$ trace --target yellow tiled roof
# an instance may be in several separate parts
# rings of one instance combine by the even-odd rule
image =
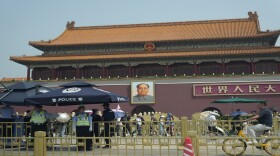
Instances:
[[[264,55],[280,54],[280,47],[267,47],[265,48],[261,47],[257,48],[249,47],[251,48],[233,49],[226,49],[204,50],[193,51],[171,52],[149,52],[133,54],[115,54],[93,55],[87,55],[55,56],[48,56],[44,55],[40,56],[14,56],[9,58],[14,61],[22,64],[29,63],[41,62],[66,61],[76,61],[97,60],[104,60],[115,59],[113,60],[121,59],[146,58],[159,58],[182,57],[202,57],[211,56],[220,57],[224,58],[224,57],[233,55],[238,56],[259,55],[261,54]]]
[[[67,28],[61,35],[54,39],[49,41],[44,41],[30,42],[29,44],[33,46],[47,46],[70,45],[95,44],[116,43],[139,42],[147,42],[185,40],[215,39],[239,38],[254,37],[275,34],[275,33],[279,34],[280,31],[262,32],[259,27],[257,14],[251,13],[249,11],[249,18],[239,19],[214,20],[204,21],[179,22],[163,23],[142,24],[126,25],[99,26],[85,27],[74,27],[74,23],[68,23]]]

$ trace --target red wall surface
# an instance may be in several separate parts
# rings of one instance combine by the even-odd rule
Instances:
[[[249,113],[254,110],[258,111],[257,108],[257,104],[246,103],[242,104],[216,104],[210,103],[214,100],[219,99],[229,98],[232,96],[209,96],[197,97],[193,96],[193,84],[185,83],[187,84],[160,84],[155,83],[155,92],[156,104],[144,104],[152,107],[155,111],[160,112],[170,112],[179,117],[185,116],[190,117],[193,113],[200,112],[204,109],[208,107],[215,107],[221,110],[223,114],[230,114],[234,110],[240,108],[241,110]],[[274,107],[278,110],[279,105],[280,97],[279,95],[248,95],[246,96],[239,96],[237,97],[249,98],[253,98],[265,100],[268,100],[268,107]],[[130,97],[130,85],[105,85],[100,87],[102,89],[122,95]],[[45,106],[44,109],[51,113],[64,112],[70,113],[79,106]],[[128,103],[121,103],[119,104],[122,110],[130,112],[137,106],[140,104],[132,104]],[[96,108],[102,111],[103,107],[99,104],[92,105],[85,105],[87,109],[91,109]],[[21,113],[28,109],[32,109],[32,107],[15,107],[18,112]],[[116,108],[118,104],[111,104],[110,108]]]

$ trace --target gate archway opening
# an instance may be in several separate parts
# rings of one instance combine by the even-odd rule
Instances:
[[[143,114],[144,112],[148,112],[146,113],[151,112],[155,112],[155,111],[151,106],[143,105],[138,105],[140,106],[136,106],[131,112],[131,115],[142,113]]]

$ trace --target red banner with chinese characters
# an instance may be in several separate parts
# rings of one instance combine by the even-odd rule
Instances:
[[[273,94],[280,94],[280,82],[274,83],[276,82],[269,83],[265,82],[267,83],[236,83],[216,84],[197,84],[193,85],[193,95],[196,96],[208,96],[227,95],[256,95],[260,94],[264,95]]]

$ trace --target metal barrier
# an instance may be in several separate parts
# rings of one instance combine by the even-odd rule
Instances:
[[[85,147],[86,146],[86,139],[90,139],[93,140],[98,139],[93,137],[89,138],[81,137],[69,137],[65,138],[57,137],[46,137],[45,140],[47,143],[47,152],[46,150],[47,155],[57,156],[58,155],[81,155],[79,154],[86,155],[123,155],[130,156],[137,155],[141,156],[152,155],[170,155],[168,156],[182,155],[181,144],[182,146],[181,137],[153,137],[155,136],[147,137],[140,137],[142,136],[133,137],[127,136],[129,137],[98,137],[101,141],[97,144],[93,143],[91,151],[87,151]],[[97,148],[97,145],[101,147],[105,145],[104,139],[111,139],[111,148]],[[80,149],[79,151],[77,146],[81,146],[85,148]],[[77,142],[76,139],[82,139],[82,142]]]
[[[188,121],[192,126],[192,130],[197,129],[194,131],[188,131],[186,134],[192,138],[193,145],[196,156],[213,155],[254,155],[252,156],[259,155],[268,155],[269,152],[271,156],[272,155],[280,155],[280,147],[279,124],[279,119],[274,118],[273,123],[273,128],[271,129],[269,134],[264,134],[263,136],[254,138],[245,135],[241,136],[237,135],[237,131],[244,128],[243,121],[223,120],[225,121],[216,121],[215,127],[217,128],[215,132],[208,128],[207,122],[197,120],[193,121]],[[259,140],[259,142],[252,145],[253,139]],[[219,132],[220,129],[223,132]],[[203,125],[202,123],[206,123]],[[244,130],[246,131],[246,127]]]
[[[145,121],[140,126],[134,121],[125,122],[117,128],[117,123],[113,122],[110,126],[114,135],[111,137],[105,137],[103,132],[104,130],[104,122],[98,124],[102,135],[99,137],[76,137],[72,135],[71,122],[67,124],[66,133],[62,138],[57,136],[61,136],[58,124],[52,123],[48,123],[47,133],[39,131],[35,133],[35,137],[30,137],[31,127],[29,123],[18,122],[8,123],[0,123],[0,131],[3,132],[3,124],[10,124],[10,127],[5,126],[5,130],[9,130],[11,132],[11,136],[7,137],[0,137],[0,155],[27,155],[25,156],[33,155],[38,156],[55,155],[144,155],[168,155],[173,156],[178,155],[182,155],[183,151],[181,150],[184,139],[183,137],[186,130],[186,117],[183,121],[179,120],[167,124],[159,121],[155,122]],[[77,147],[86,147],[86,139],[90,139],[92,143],[90,152],[84,148],[81,152]],[[111,139],[111,148],[104,149],[99,147],[105,146],[104,139]],[[130,130],[126,129],[126,125],[130,125]],[[94,142],[96,139],[100,139],[99,143]],[[79,139],[83,140],[80,142],[76,141]],[[184,120],[185,124],[181,124]]]
[[[239,121],[217,121],[216,125],[224,131],[225,135],[219,135],[219,133],[211,132],[208,128],[207,122],[202,120],[188,120],[185,116],[180,119],[182,120],[174,121],[174,124],[166,124],[161,126],[160,121],[155,122],[147,121],[143,122],[140,130],[135,121],[125,122],[117,128],[117,122],[110,125],[112,128],[115,135],[111,137],[106,137],[102,135],[98,137],[77,137],[73,136],[70,123],[67,124],[67,129],[65,135],[62,137],[57,137],[60,136],[58,128],[50,128],[52,127],[60,127],[56,125],[48,126],[49,128],[48,132],[44,134],[40,132],[33,138],[27,133],[30,132],[30,127],[29,123],[4,123],[11,125],[6,126],[6,130],[10,131],[12,135],[11,137],[2,137],[3,133],[1,133],[0,142],[0,155],[23,155],[28,156],[33,155],[37,156],[76,155],[123,155],[143,155],[168,155],[172,156],[179,155],[183,155],[183,146],[185,137],[187,136],[191,137],[196,156],[201,155],[225,155],[223,147],[229,146],[233,145],[224,145],[225,140],[232,139],[243,139],[241,138],[229,136],[230,132],[237,129],[240,126]],[[265,137],[273,140],[274,144],[273,148],[280,148],[280,143],[277,141],[280,140],[279,133],[279,119],[274,119],[270,137]],[[253,145],[248,145],[245,154],[254,155],[266,155],[265,151],[256,149]],[[85,139],[90,139],[92,143],[90,152],[84,148],[81,150],[77,150],[78,146],[85,147],[86,143]],[[111,148],[104,149],[99,147],[105,146],[104,139],[111,139]],[[104,123],[99,123],[101,133],[104,129]],[[3,123],[0,123],[0,133],[3,132]],[[126,129],[126,125],[130,126],[130,131]],[[78,138],[82,140],[81,142],[77,142]],[[96,139],[100,140],[97,144]],[[262,137],[257,139],[264,139]]]
[[[17,156],[22,155],[29,156],[34,155],[33,147],[33,143],[31,143],[31,139],[33,139],[34,138],[20,137],[0,137],[0,155],[5,156]]]
[[[262,144],[260,143],[256,144],[252,145],[253,144],[247,144],[244,138],[236,136],[198,136],[194,130],[193,132],[189,132],[188,136],[189,135],[191,136],[192,142],[196,156],[217,155],[229,155],[225,153],[232,153],[232,155],[248,155],[252,156],[269,155],[264,149],[256,148]],[[262,140],[271,140],[269,144],[267,144],[272,152],[272,155],[280,155],[280,148],[279,150],[280,142],[280,137],[278,136],[271,136],[269,137],[257,137],[254,139]],[[248,141],[252,141],[253,139],[254,138],[247,137]],[[237,154],[240,153],[242,154]]]

